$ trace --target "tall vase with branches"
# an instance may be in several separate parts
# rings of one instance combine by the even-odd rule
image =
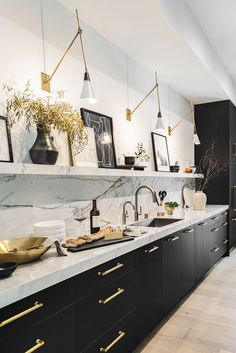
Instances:
[[[201,210],[205,209],[206,205],[207,198],[204,190],[208,187],[210,183],[214,178],[219,177],[226,172],[227,168],[227,163],[223,164],[216,158],[215,153],[215,142],[213,139],[211,146],[207,149],[205,153],[200,160],[196,170],[196,173],[203,174],[203,178],[196,179],[196,192],[193,197],[193,207],[197,210]]]

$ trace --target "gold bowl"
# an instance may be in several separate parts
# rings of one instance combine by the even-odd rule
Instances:
[[[14,262],[18,264],[28,263],[33,261],[41,257],[51,246],[43,243],[49,238],[45,237],[36,237],[30,236],[32,237],[25,237],[6,240],[0,240],[0,262]]]

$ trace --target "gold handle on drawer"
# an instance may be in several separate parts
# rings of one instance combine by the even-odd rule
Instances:
[[[206,226],[207,224],[207,222],[203,222],[198,224],[200,226]]]
[[[43,305],[43,303],[35,302],[33,307],[29,308],[22,312],[8,319],[1,322],[0,323],[0,328],[7,325],[12,322],[32,312],[42,307]]]
[[[210,251],[213,252],[217,252],[219,249],[219,247],[215,248],[214,248]]]
[[[104,300],[99,300],[99,304],[103,304],[103,305],[108,303],[114,299],[118,296],[122,294],[123,292],[124,294],[124,289],[120,288],[118,288],[117,292],[112,295]]]
[[[223,212],[223,216],[227,216],[228,215],[228,211],[227,210],[224,214]]]
[[[98,272],[98,275],[101,276],[105,276],[123,267],[125,265],[122,263],[117,263],[117,265],[110,269],[103,272]]]
[[[211,232],[218,232],[220,229],[218,227],[213,229],[212,228]]]
[[[100,348],[100,352],[105,352],[105,353],[107,352],[116,344],[125,336],[125,332],[121,331],[119,331],[119,336],[105,348]]]
[[[37,350],[42,347],[45,343],[45,342],[39,339],[36,340],[36,345],[34,346],[30,349],[25,352],[26,353],[31,353]]]
[[[193,229],[188,229],[183,232],[187,234],[194,232],[193,231],[195,230]]]
[[[211,220],[215,220],[219,219],[219,216],[214,216],[216,217],[212,217]]]
[[[223,241],[222,240],[222,244],[227,244],[228,243],[228,239],[227,239]]]
[[[233,220],[231,221],[236,221],[236,217],[235,217],[231,219]]]
[[[228,222],[226,222],[222,224],[224,225],[222,226],[227,226],[228,224]]]
[[[148,250],[146,248],[145,253],[151,253],[158,250],[159,248],[159,246],[153,246],[153,248]]]
[[[167,241],[169,242],[173,242],[177,240],[178,238],[179,240],[179,236],[174,236],[176,237],[168,238]]]

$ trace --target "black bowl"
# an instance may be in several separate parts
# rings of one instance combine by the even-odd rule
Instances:
[[[17,264],[14,262],[7,262],[5,263],[0,263],[0,278],[5,278],[9,276],[14,272],[17,267]]]
[[[125,165],[134,165],[135,163],[135,157],[133,156],[125,156]]]
[[[174,165],[170,166],[170,171],[173,172],[179,172],[180,166],[179,166]]]

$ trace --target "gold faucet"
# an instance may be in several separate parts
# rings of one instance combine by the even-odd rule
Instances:
[[[125,225],[126,223],[127,217],[129,217],[127,210],[125,208],[127,204],[130,204],[132,207],[134,211],[135,209],[135,208],[134,204],[130,201],[126,201],[123,205],[122,220],[122,224]]]
[[[143,213],[141,212],[139,212],[138,197],[139,191],[143,189],[147,189],[151,192],[153,201],[153,203],[157,203],[158,204],[157,196],[155,191],[150,188],[150,187],[144,185],[142,186],[141,186],[136,190],[135,195],[135,221],[138,221],[139,219],[139,215]]]

